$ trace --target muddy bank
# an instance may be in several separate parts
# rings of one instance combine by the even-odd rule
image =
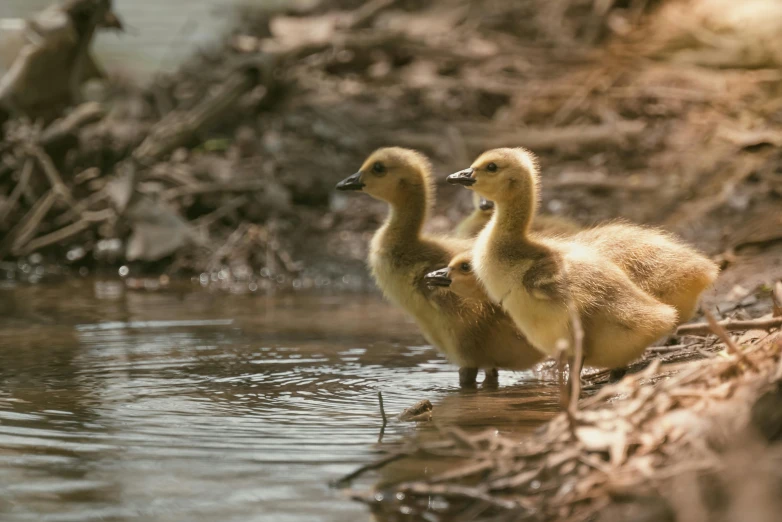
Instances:
[[[684,337],[680,346],[659,347],[647,355],[646,367],[615,384],[595,386],[602,379],[598,374],[587,378],[586,396],[576,408],[555,417],[534,434],[520,439],[492,430],[464,431],[450,424],[439,424],[440,438],[415,438],[377,461],[359,469],[337,485],[347,487],[363,474],[380,470],[380,480],[371,490],[357,486],[347,494],[369,505],[380,520],[409,520],[652,521],[773,520],[779,509],[780,481],[774,470],[782,456],[779,440],[782,432],[778,411],[782,404],[780,355],[782,336],[755,329],[730,342],[741,350],[734,352],[710,340]],[[384,469],[407,461],[425,463],[427,472],[403,477]],[[437,423],[437,407],[430,416]]]
[[[771,29],[747,35],[730,17],[714,20],[713,0],[692,3],[666,2],[619,3],[602,11],[591,9],[591,2],[449,2],[397,1],[358,3],[327,1],[282,12],[246,12],[223,44],[199,54],[172,76],[160,77],[143,89],[112,81],[90,94],[96,101],[86,105],[73,93],[59,114],[7,103],[0,171],[0,256],[5,270],[27,278],[21,267],[50,263],[76,271],[128,267],[131,273],[194,275],[259,285],[294,284],[311,288],[335,282],[347,287],[363,287],[366,239],[382,218],[383,206],[366,198],[333,194],[333,183],[355,170],[367,153],[379,145],[397,144],[418,148],[431,155],[440,175],[463,166],[483,148],[505,145],[526,145],[542,157],[544,211],[573,217],[586,224],[617,217],[664,226],[680,234],[730,266],[757,259],[779,239],[782,222],[782,160],[777,148],[782,129],[775,100],[780,83]],[[431,229],[447,230],[469,210],[468,194],[443,186]],[[761,269],[771,281],[781,268],[770,260]],[[697,38],[702,27],[721,35],[708,43]],[[672,16],[689,21],[676,26],[666,23]],[[41,83],[21,86],[46,90]],[[25,115],[43,123],[33,126]]]

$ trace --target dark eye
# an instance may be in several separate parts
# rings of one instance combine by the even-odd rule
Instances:
[[[466,273],[469,272],[470,272],[471,268],[470,263],[466,262],[462,262],[460,266],[461,271]]]
[[[486,166],[486,169],[490,172],[496,172],[498,167],[497,167],[496,163],[492,162]]]
[[[383,174],[386,170],[382,162],[375,162],[372,167],[373,172],[376,174]]]

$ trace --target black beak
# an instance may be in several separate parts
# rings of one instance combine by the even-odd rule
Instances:
[[[336,188],[338,190],[344,191],[355,190],[361,190],[365,185],[360,181],[361,171],[354,174],[337,183]]]
[[[449,276],[449,269],[450,268],[447,267],[431,272],[425,275],[424,279],[426,283],[429,287],[449,287],[451,283],[451,280]]]
[[[481,197],[479,201],[479,209],[483,211],[488,211],[493,209],[495,205],[493,201],[485,199],[486,198]]]
[[[447,182],[453,184],[457,184],[469,187],[477,181],[473,178],[474,168],[468,168],[455,173],[450,175],[446,178]]]

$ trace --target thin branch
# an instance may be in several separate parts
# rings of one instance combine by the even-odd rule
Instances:
[[[757,367],[745,356],[741,349],[733,340],[723,326],[718,323],[712,313],[706,310],[705,315],[712,332],[718,336],[725,344],[728,352],[737,357],[739,361],[740,361],[757,372]]]
[[[70,208],[74,208],[76,203],[69,188],[63,181],[61,176],[48,154],[39,147],[31,147],[31,153],[37,160],[54,190],[66,203]]]
[[[382,419],[382,424],[378,438],[378,443],[382,442],[382,440],[387,423],[387,418],[384,407],[382,392],[378,391],[379,406]]]
[[[768,330],[782,327],[782,317],[772,317],[770,318],[763,318],[748,320],[723,320],[716,323],[719,327],[727,331],[743,331],[756,329],[763,330]],[[699,323],[680,326],[677,330],[677,335],[699,335],[703,336],[715,333],[711,326],[707,323]]]
[[[777,281],[774,286],[772,291],[773,311],[773,317],[777,318],[782,317],[782,281]]]
[[[32,238],[43,220],[48,213],[57,198],[55,191],[50,189],[44,196],[40,198],[20,222],[18,226],[17,230],[13,236],[14,238],[11,249],[12,253],[18,255],[19,250]]]
[[[20,178],[7,200],[0,209],[0,224],[2,224],[13,209],[27,186],[32,176],[34,165],[33,160],[27,159],[24,164]]]
[[[397,460],[410,456],[411,453],[402,451],[390,454],[381,459],[364,465],[350,473],[332,482],[332,486],[341,488],[346,486],[353,480],[368,471],[379,469]]]

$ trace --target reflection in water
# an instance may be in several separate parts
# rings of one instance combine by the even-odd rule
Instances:
[[[126,292],[120,282],[79,282],[57,286],[13,287],[0,290],[0,517],[4,521],[69,521],[104,520],[194,521],[369,520],[364,507],[346,500],[327,483],[374,457],[380,424],[376,392],[383,390],[386,412],[395,413],[424,397],[433,400],[437,422],[477,429],[495,426],[504,431],[528,431],[555,411],[554,389],[529,382],[531,374],[503,373],[500,390],[459,391],[455,369],[424,343],[409,320],[374,296],[338,295],[269,297],[192,291],[158,293]],[[416,427],[391,420],[381,445],[393,445],[413,433]],[[390,468],[386,474],[422,473],[430,464],[422,463],[414,469]]]

